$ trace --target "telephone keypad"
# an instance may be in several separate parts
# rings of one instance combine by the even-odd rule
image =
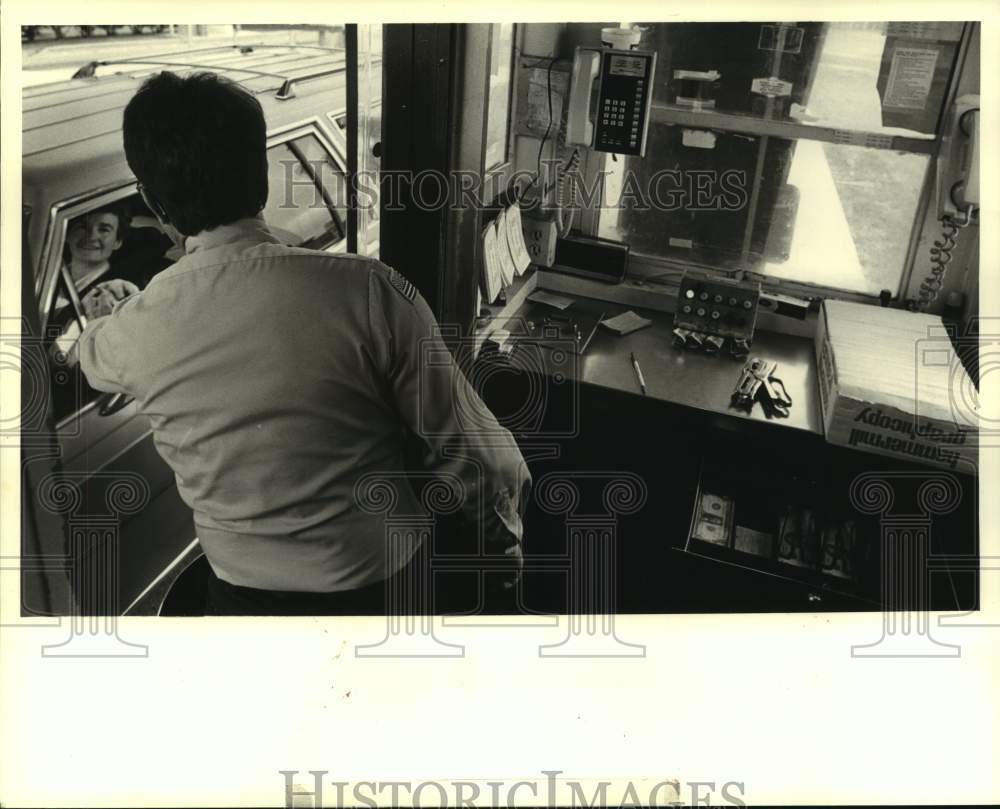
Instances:
[[[602,62],[601,86],[599,104],[599,122],[595,135],[594,148],[600,151],[631,155],[641,155],[643,147],[643,136],[647,102],[646,79],[652,77],[655,66],[655,54],[631,51],[626,53],[613,52],[606,54]]]

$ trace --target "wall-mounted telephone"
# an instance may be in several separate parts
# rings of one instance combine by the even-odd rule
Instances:
[[[603,152],[644,157],[648,130],[657,55],[652,51],[578,47],[575,53],[571,82],[566,134],[566,143],[586,146]],[[597,105],[593,104],[595,87],[597,91]]]
[[[937,166],[938,219],[950,219],[960,226],[968,225],[978,213],[980,195],[979,174],[979,95],[963,95],[957,99],[949,113]]]
[[[937,190],[937,215],[942,223],[941,237],[934,241],[930,250],[931,270],[921,284],[915,307],[924,312],[936,298],[942,287],[961,229],[977,221],[980,197],[979,166],[979,95],[963,95],[957,99],[949,111],[937,164],[936,180]]]

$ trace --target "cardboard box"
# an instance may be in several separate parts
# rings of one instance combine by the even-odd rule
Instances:
[[[978,397],[939,317],[861,304],[830,300],[822,304],[816,336],[817,373],[825,437],[831,443],[965,473],[975,473],[978,459]]]

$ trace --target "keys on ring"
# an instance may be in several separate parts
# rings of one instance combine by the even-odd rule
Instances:
[[[765,413],[768,418],[778,417],[783,418],[788,417],[792,401],[782,380],[774,375],[778,364],[774,361],[753,357],[744,366],[733,392],[731,400],[733,405],[749,412],[755,401],[760,401]]]

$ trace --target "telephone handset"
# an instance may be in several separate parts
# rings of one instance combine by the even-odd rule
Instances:
[[[924,312],[936,298],[942,287],[961,230],[977,220],[980,200],[979,161],[979,95],[963,95],[957,99],[949,112],[941,147],[937,160],[937,203],[938,217],[942,223],[942,234],[930,247],[931,270],[921,284],[915,308]]]
[[[980,196],[979,171],[979,95],[963,95],[956,100],[950,112],[937,164],[938,218],[951,220],[960,228],[972,223],[978,211]]]
[[[572,71],[565,143],[586,146],[603,152],[644,157],[646,146],[657,54],[651,51],[577,47]],[[596,109],[593,102],[595,86],[597,90]]]

